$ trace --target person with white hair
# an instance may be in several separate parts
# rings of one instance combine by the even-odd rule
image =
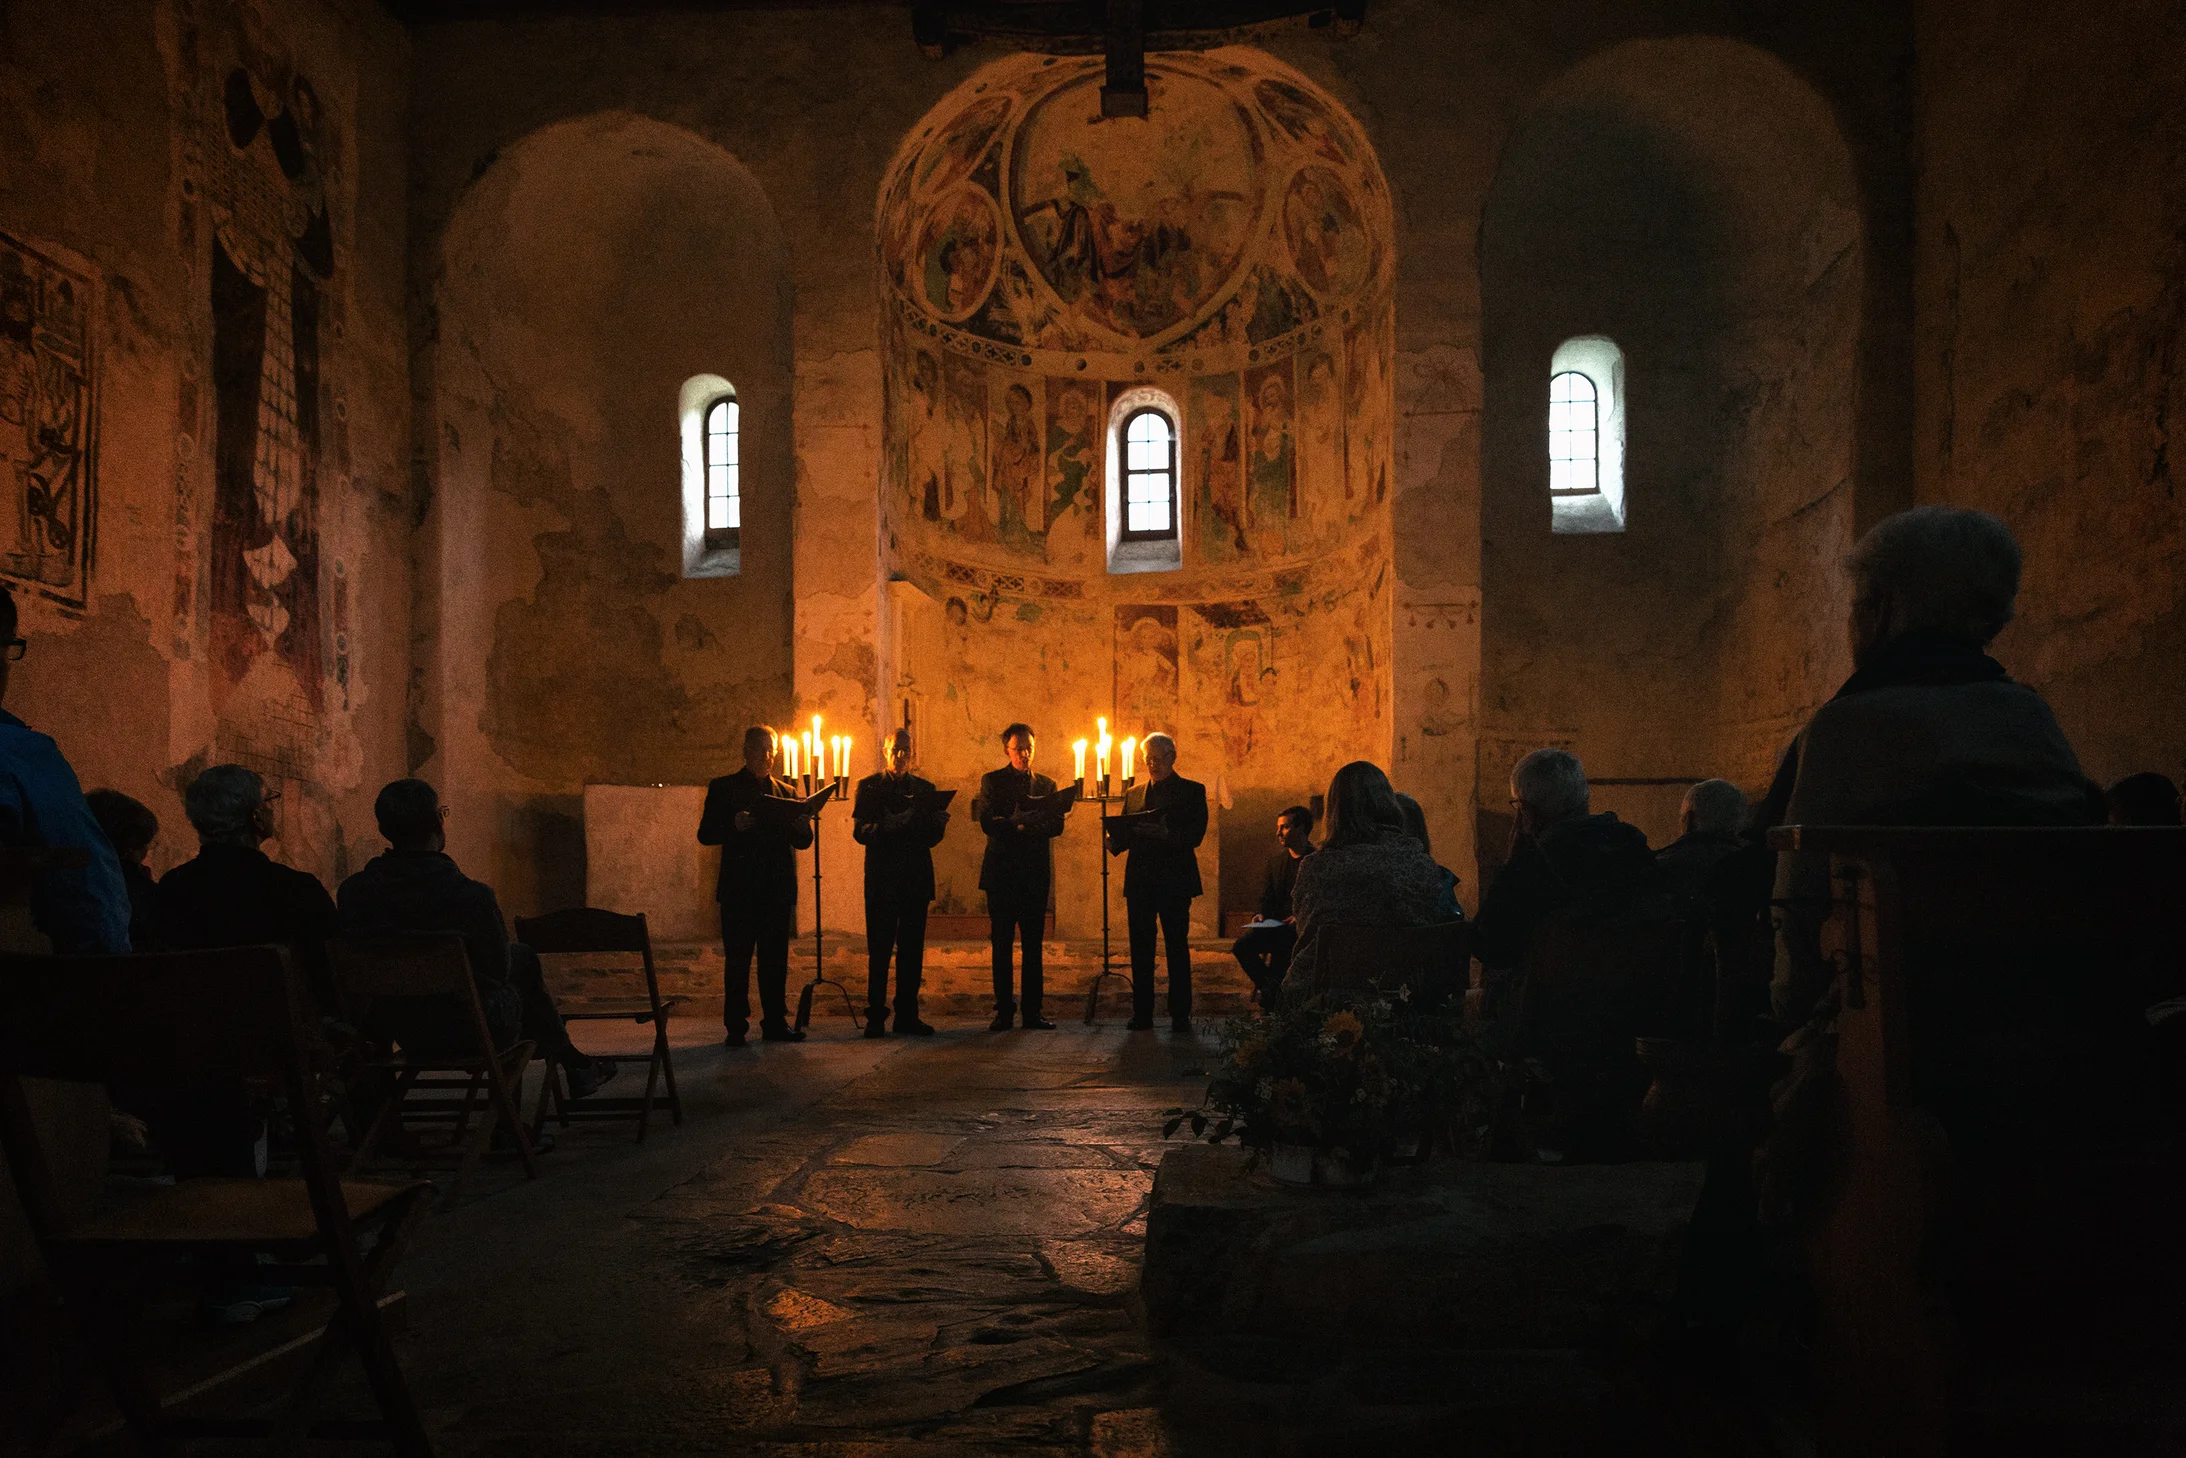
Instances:
[[[1643,833],[1611,812],[1591,813],[1589,786],[1580,760],[1565,749],[1543,747],[1520,759],[1510,775],[1510,801],[1516,820],[1511,855],[1486,892],[1474,928],[1474,953],[1491,970],[1520,966],[1536,926],[1548,915],[1583,908],[1612,909],[1658,889],[1661,877]]]
[[[1687,789],[1680,808],[1681,837],[1656,854],[1671,894],[1684,901],[1700,895],[1721,863],[1739,851],[1750,805],[1744,792],[1732,782],[1717,778],[1698,782]]]
[[[1853,591],[1848,625],[1855,671],[1794,741],[1755,820],[1760,829],[1780,825],[2099,825],[2106,814],[2100,789],[2087,778],[2049,707],[2035,690],[2013,681],[1986,649],[2012,618],[2021,572],[2021,551],[2005,523],[1984,512],[1931,504],[1886,518],[1861,538],[1847,560]],[[1827,856],[1786,854],[1778,859],[1779,951],[1771,1001],[1778,1020],[1797,1025],[1812,1015],[1833,973],[1819,950],[1819,928],[1829,901]]]
[[[1204,893],[1196,855],[1209,824],[1205,785],[1176,774],[1177,746],[1169,734],[1155,732],[1145,737],[1143,750],[1149,779],[1126,795],[1125,813],[1153,815],[1155,819],[1133,823],[1128,833],[1111,832],[1109,854],[1126,854],[1124,882],[1133,981],[1133,1014],[1127,1027],[1134,1031],[1150,1031],[1154,1025],[1156,932],[1164,942],[1168,975],[1168,1008],[1173,1034],[1191,1033],[1192,992],[1189,931],[1191,901]]]

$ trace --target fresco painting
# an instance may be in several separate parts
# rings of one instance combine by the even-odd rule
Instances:
[[[1254,95],[1259,104],[1291,140],[1305,146],[1324,161],[1338,165],[1350,165],[1358,150],[1348,127],[1329,107],[1302,87],[1278,78],[1267,78],[1255,83]]]
[[[938,193],[966,179],[985,156],[1011,109],[1011,99],[1005,95],[988,95],[973,102],[935,134],[914,168],[906,169],[905,176],[921,193]]]
[[[1208,563],[1234,563],[1244,560],[1249,549],[1244,427],[1238,375],[1228,374],[1192,380],[1185,405],[1185,438],[1190,460],[1188,475],[1198,494],[1196,516],[1200,553]]]
[[[1034,391],[1038,381],[1002,383],[990,399],[995,411],[989,423],[992,460],[988,478],[992,485],[999,541],[1018,554],[1044,560],[1047,527],[1041,413]]]
[[[80,608],[86,604],[95,512],[93,368],[90,317],[93,280],[47,251],[0,234],[0,486],[12,504],[5,546],[0,548],[0,575],[64,604]]]
[[[1296,484],[1297,452],[1292,358],[1288,358],[1245,374],[1244,396],[1247,415],[1246,536],[1262,552],[1286,550],[1299,529]]]
[[[1114,691],[1111,711],[1121,734],[1142,736],[1151,729],[1175,734],[1180,727],[1178,611],[1174,605],[1122,604],[1115,608]]]
[[[1315,348],[1298,357],[1298,470],[1294,485],[1295,521],[1309,535],[1318,526],[1346,520],[1343,509],[1345,411],[1337,356],[1325,349]]]
[[[1098,531],[1102,465],[1100,417],[1097,389],[1083,380],[1050,379],[1045,382],[1046,418],[1044,461],[1047,502],[1047,561],[1060,566],[1085,566]]]
[[[966,185],[940,198],[920,236],[917,251],[920,262],[919,278],[926,302],[939,317],[953,321],[969,317],[984,302],[994,283],[999,258],[1000,218],[995,201],[979,188]]]
[[[1222,88],[1191,74],[1149,65],[1150,83],[1161,97],[1145,125],[1105,132],[1098,153],[1083,146],[1082,119],[1098,109],[1097,81],[1090,75],[1038,103],[1013,142],[1012,189],[1019,233],[1038,270],[1059,298],[1119,334],[1145,339],[1187,322],[1230,281],[1260,206],[1251,186],[1220,186],[1228,159],[1253,156],[1257,145],[1247,118]]]
[[[951,354],[943,356],[940,503],[943,521],[967,542],[982,543],[995,541],[1000,514],[988,488],[987,433],[988,380],[982,363]]]
[[[1373,255],[1371,242],[1360,223],[1358,210],[1340,177],[1324,167],[1306,167],[1292,181],[1283,202],[1282,225],[1287,247],[1298,274],[1314,292],[1324,297],[1354,293],[1366,283]]]

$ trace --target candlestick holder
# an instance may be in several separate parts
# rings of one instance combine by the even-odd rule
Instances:
[[[862,1033],[863,1025],[854,998],[845,985],[827,975],[824,958],[822,850],[821,824],[827,805],[823,804],[814,814],[813,864],[814,958],[812,979],[801,989],[794,1025],[799,1032],[807,1028],[817,990],[823,985],[833,987],[841,994],[854,1027]],[[828,804],[839,802],[846,792],[847,775],[846,771],[819,780],[820,785],[832,783],[836,792]],[[803,775],[803,792],[808,797],[817,791],[812,774]]]
[[[1084,1023],[1090,1026],[1096,1022],[1099,996],[1104,982],[1113,977],[1129,981],[1128,975],[1113,968],[1112,961],[1109,881],[1111,876],[1107,824],[1110,804],[1121,804],[1135,784],[1135,775],[1123,777],[1119,790],[1109,791],[1110,778],[1103,775],[1098,793],[1085,793],[1081,790],[1080,801],[1094,803],[1100,807],[1099,823],[1100,829],[1099,855],[1102,896],[1102,969],[1093,980],[1087,992]]]

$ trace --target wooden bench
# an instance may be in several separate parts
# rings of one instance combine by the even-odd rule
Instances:
[[[1837,1081],[1825,1191],[1807,1246],[1819,1307],[1815,1372],[1822,1453],[1852,1455],[2014,1451],[2039,1430],[2045,1452],[2086,1451],[2108,1408],[2087,1360],[2151,1361],[2177,1342],[2176,1301],[2186,1282],[2177,1125],[2166,1139],[2144,1075],[2163,1063],[2144,1009],[2168,986],[2176,996],[2186,887],[2186,829],[1785,827],[1770,836],[1775,849],[1830,857],[1832,898],[1821,947],[1837,968]]]

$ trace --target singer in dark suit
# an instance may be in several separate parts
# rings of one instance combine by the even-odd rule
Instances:
[[[1169,735],[1157,733],[1146,737],[1143,747],[1150,781],[1126,795],[1124,813],[1163,812],[1160,821],[1134,825],[1122,850],[1127,854],[1124,882],[1132,965],[1133,1005],[1132,1030],[1149,1030],[1153,1026],[1156,925],[1166,943],[1171,1026],[1178,1034],[1191,1032],[1190,904],[1204,891],[1195,851],[1205,837],[1209,815],[1204,785],[1175,774],[1176,747]]]
[[[743,739],[744,768],[710,781],[697,837],[700,844],[722,847],[717,889],[724,949],[724,1016],[727,1046],[744,1047],[749,1024],[751,967],[756,952],[764,1041],[803,1041],[804,1033],[789,1026],[786,1005],[788,955],[797,898],[796,852],[815,843],[812,818],[761,812],[760,799],[799,799],[795,788],[772,773],[776,747],[776,733],[765,726],[751,726]]]
[[[973,811],[987,838],[979,884],[988,899],[996,1010],[990,1031],[1007,1031],[1020,1010],[1025,1029],[1051,1029],[1056,1025],[1042,1016],[1043,990],[1042,941],[1052,878],[1052,840],[1063,832],[1064,819],[1061,813],[1032,813],[1021,809],[1025,799],[1054,795],[1057,788],[1053,779],[1033,772],[1034,736],[1030,726],[1015,722],[1002,735],[1009,764],[983,776]],[[1013,995],[1012,943],[1021,936],[1023,944],[1022,1000]]]
[[[943,839],[949,817],[946,811],[919,812],[916,797],[935,791],[930,781],[908,772],[913,745],[908,729],[897,729],[884,746],[884,771],[859,781],[853,808],[853,837],[866,848],[864,875],[865,921],[869,947],[869,995],[864,1034],[868,1039],[886,1036],[888,973],[892,952],[896,963],[895,1029],[899,1034],[932,1035],[934,1028],[920,1019],[918,1005],[928,908],[936,893],[931,849]]]

